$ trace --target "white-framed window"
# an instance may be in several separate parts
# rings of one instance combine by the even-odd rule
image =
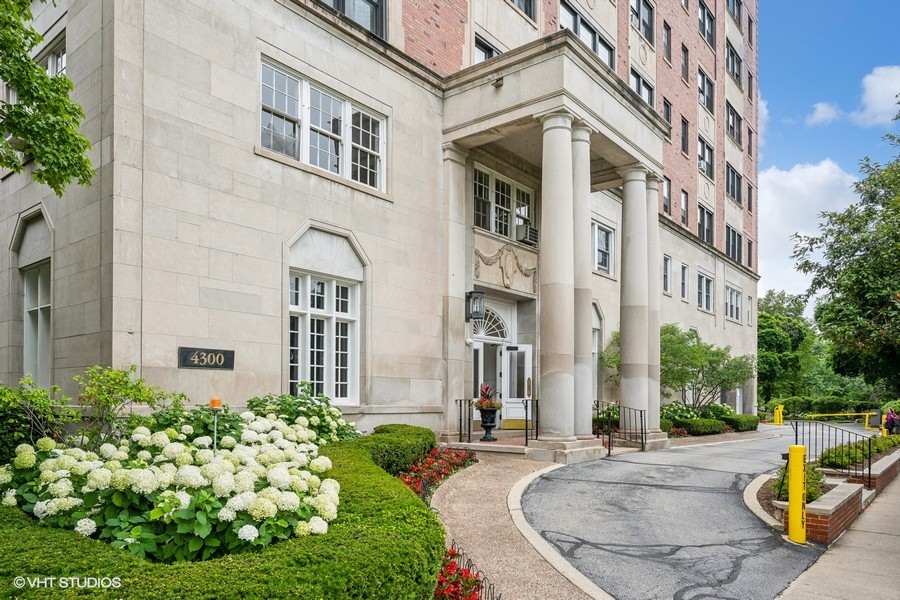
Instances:
[[[64,37],[59,40],[55,41],[45,53],[38,59],[38,63],[45,69],[48,75],[52,77],[66,73],[67,64],[66,41]]]
[[[726,163],[726,171],[725,175],[726,189],[726,195],[740,205],[742,202],[742,185],[743,187],[742,176],[728,163]]]
[[[613,259],[614,235],[612,231],[595,222],[592,223],[593,235],[592,234],[594,257],[593,262],[594,270],[609,274],[613,274]]]
[[[663,52],[664,58],[667,62],[671,63],[672,55],[672,44],[671,39],[672,33],[671,28],[667,22],[664,22]]]
[[[524,13],[530,18],[533,19],[535,18],[534,4],[534,0],[514,0],[514,4]]]
[[[310,273],[292,272],[289,277],[288,294],[290,315],[289,320],[289,388],[291,394],[296,394],[300,381],[309,381],[315,394],[321,393],[335,400],[349,401],[358,399],[359,357],[359,283],[335,279]]]
[[[663,107],[662,114],[663,118],[669,126],[669,129],[667,133],[667,137],[671,139],[672,112],[672,105],[667,98],[663,98]]]
[[[699,170],[705,174],[709,179],[714,179],[714,165],[713,148],[702,136],[698,135],[698,164]]]
[[[697,305],[701,310],[712,311],[713,305],[713,279],[703,273],[699,273],[697,278],[698,282],[698,301]]]
[[[683,225],[688,225],[688,202],[689,196],[687,191],[683,190],[681,192],[681,221]]]
[[[742,137],[743,121],[740,115],[729,102],[726,102],[726,132],[738,146],[742,146]]]
[[[747,301],[747,321],[748,325],[752,325],[753,321],[753,300],[751,296],[748,296]]]
[[[43,387],[51,386],[50,373],[51,347],[50,342],[51,307],[51,277],[50,262],[45,263],[22,270],[24,286],[24,373],[30,373],[34,382]]]
[[[681,277],[680,281],[681,299],[687,301],[689,298],[689,269],[688,265],[681,263]]]
[[[477,35],[475,36],[474,53],[474,60],[473,64],[478,64],[501,54],[501,52],[481,37]]]
[[[729,225],[726,225],[726,255],[737,263],[742,263],[743,238],[741,233],[739,233]]]
[[[726,0],[726,4],[728,11],[734,19],[739,29],[742,29],[742,0]]]
[[[615,68],[614,59],[615,53],[614,46],[600,33],[598,28],[594,26],[578,11],[569,3],[564,0],[560,3],[560,28],[571,30],[583,41],[611,68]]]
[[[385,0],[318,0],[324,4],[343,14],[351,20],[377,36],[385,38],[384,25]]]
[[[731,44],[730,41],[726,41],[726,70],[739,87],[742,87],[742,60],[737,52]]]
[[[711,46],[715,47],[715,18],[704,2],[702,0],[698,0],[699,30],[700,34],[707,42]]]
[[[705,107],[710,113],[714,114],[714,85],[712,80],[702,69],[698,69],[698,95],[699,103]]]
[[[671,257],[664,254],[662,264],[662,289],[663,293],[671,295]]]
[[[737,321],[741,321],[742,310],[741,309],[741,298],[742,294],[738,291],[726,285],[726,292],[725,315],[728,318]]]
[[[474,170],[473,190],[474,194],[474,226],[511,239],[517,239],[517,226],[534,226],[534,191],[478,164]]]
[[[646,39],[650,44],[654,44],[654,5],[647,0],[631,0],[630,6],[631,22]]]
[[[351,102],[283,69],[264,62],[261,68],[261,146],[265,148],[381,191],[384,187],[384,158],[386,154],[385,119]]]
[[[635,69],[631,69],[631,74],[630,81],[632,89],[640,95],[640,97],[652,107],[654,103],[654,89],[644,77],[638,73]]]
[[[663,210],[665,214],[671,214],[671,180],[665,176],[663,179],[662,194],[663,192]]]
[[[713,224],[713,212],[702,204],[698,204],[698,237],[702,240],[710,244],[713,244],[713,233],[714,229]]]

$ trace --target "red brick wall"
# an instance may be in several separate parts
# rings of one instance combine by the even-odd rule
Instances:
[[[466,26],[468,19],[468,0],[405,0],[403,4],[402,20],[404,31],[406,54],[442,76],[446,76],[460,70],[466,62],[463,55],[466,49]]]
[[[900,462],[895,461],[892,465],[878,475],[873,474],[872,479],[872,488],[880,492],[900,473]],[[868,485],[868,475],[862,476],[852,476],[848,478],[848,482],[853,483],[859,483],[863,485]]]
[[[836,510],[829,515],[818,514],[807,512],[806,527],[807,539],[827,545],[833,543],[854,521],[861,511],[862,490],[860,489],[849,498]],[[788,511],[785,511],[784,516],[785,532],[789,527],[789,518]]]
[[[559,31],[559,0],[543,0],[543,22],[544,30],[542,35],[549,35]]]

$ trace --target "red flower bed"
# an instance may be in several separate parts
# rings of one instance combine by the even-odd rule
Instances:
[[[441,571],[438,578],[438,582],[434,595],[434,600],[481,600],[481,581],[477,572],[458,564],[460,557],[458,552],[452,548],[447,551]]]
[[[439,449],[435,448],[424,457],[412,465],[408,471],[400,474],[399,478],[413,491],[427,503],[435,490],[441,482],[455,472],[470,465],[475,462],[475,453],[463,450]]]

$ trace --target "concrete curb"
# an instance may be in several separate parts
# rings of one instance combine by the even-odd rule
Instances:
[[[770,527],[778,531],[784,531],[784,525],[766,512],[759,503],[757,499],[757,494],[761,487],[771,480],[771,473],[765,473],[757,477],[746,486],[743,492],[743,500],[746,506],[761,520]]]
[[[513,485],[507,497],[507,504],[510,515],[515,525],[521,534],[548,563],[563,576],[587,595],[598,600],[616,600],[611,596],[576,569],[567,561],[545,540],[530,526],[523,514],[521,503],[521,499],[528,486],[536,479],[541,476],[565,465],[556,464],[532,473],[522,478]]]
[[[778,437],[783,437],[777,434],[768,435],[768,436],[745,439],[730,440],[714,442],[692,444],[679,446],[673,446],[668,449],[674,451],[689,448],[705,446],[721,445],[739,443],[743,443],[751,441],[780,438]]]

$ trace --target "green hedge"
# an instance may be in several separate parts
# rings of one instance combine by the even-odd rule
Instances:
[[[665,418],[660,418],[660,429],[666,433],[670,433],[674,425],[673,421]]]
[[[714,419],[677,419],[673,421],[675,427],[684,428],[690,436],[698,436],[716,434],[724,432],[725,422]]]
[[[376,466],[359,440],[381,438],[379,448],[389,446],[388,436],[408,439],[409,430],[402,429],[349,442],[340,442],[322,447],[319,452],[330,457],[335,465],[330,474],[341,483],[341,511],[326,535],[295,538],[275,544],[261,551],[236,554],[208,561],[167,565],[145,561],[132,554],[69,531],[42,526],[17,509],[0,508],[0,581],[5,581],[4,594],[12,592],[23,597],[48,598],[47,588],[12,590],[13,577],[121,577],[122,587],[104,592],[53,589],[52,597],[86,596],[123,597],[147,599],[249,597],[322,599],[339,598],[386,598],[431,599],[444,553],[443,527],[425,504],[401,482]]]
[[[723,416],[721,419],[724,423],[730,426],[734,431],[739,432],[755,430],[757,429],[760,421],[759,417],[754,415],[739,414],[735,414],[730,416]]]
[[[806,502],[812,502],[823,496],[822,485],[825,478],[824,474],[816,467],[815,463],[807,463],[806,468]],[[786,476],[785,471],[788,465],[784,465],[779,470],[776,477],[770,484],[772,490],[776,500],[789,501],[789,491],[790,471]]]
[[[822,452],[817,460],[820,467],[843,469],[863,462],[869,455],[870,446],[868,441],[861,441],[833,447]],[[871,449],[872,454],[888,452],[893,448],[900,445],[900,435],[889,435],[885,437],[878,436],[872,438]]]
[[[399,424],[377,425],[372,435],[356,439],[356,443],[361,447],[367,450],[375,463],[390,474],[395,475],[405,470],[417,460],[423,457],[436,446],[436,442],[434,432],[426,428]]]

